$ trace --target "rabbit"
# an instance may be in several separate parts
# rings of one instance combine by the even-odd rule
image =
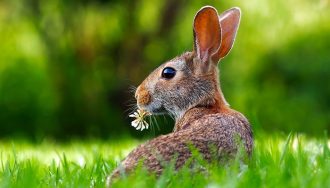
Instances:
[[[218,65],[219,60],[222,60],[229,52],[233,45],[239,25],[241,12],[240,9],[235,7],[228,10],[219,15],[216,9],[211,6],[204,6],[197,13],[194,19],[193,26],[194,47],[192,52],[186,52],[179,56],[171,60],[166,62],[153,71],[137,88],[135,94],[138,108],[147,111],[154,115],[163,114],[169,114],[175,117],[175,124],[173,132],[166,135],[162,135],[147,142],[139,146],[131,152],[128,155],[107,179],[108,185],[121,174],[131,172],[138,165],[139,161],[143,161],[143,165],[151,172],[160,175],[164,169],[163,161],[170,162],[175,156],[175,168],[178,169],[184,165],[187,160],[192,156],[189,145],[192,144],[202,155],[206,160],[210,160],[213,154],[210,150],[210,144],[216,147],[216,153],[221,161],[221,156],[235,156],[239,149],[239,145],[235,140],[239,137],[243,146],[248,156],[251,155],[253,147],[253,137],[249,122],[242,114],[230,108],[224,97],[220,87]]]

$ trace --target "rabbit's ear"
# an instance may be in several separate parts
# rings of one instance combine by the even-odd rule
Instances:
[[[206,6],[202,8],[201,8],[196,15],[194,21],[193,29],[194,37],[194,46],[195,54],[196,52],[198,58],[200,58],[203,63],[208,61],[218,50],[220,46],[221,40],[221,30],[218,15],[216,9],[210,6]]]
[[[235,7],[226,11],[220,15],[219,16],[220,24],[222,33],[221,34],[221,45],[217,54],[212,57],[214,62],[218,62],[219,60],[227,55],[231,49],[233,45],[240,22],[240,18],[241,12],[239,8]]]

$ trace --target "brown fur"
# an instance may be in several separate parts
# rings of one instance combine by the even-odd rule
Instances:
[[[135,92],[139,94],[137,95],[136,96],[136,97],[140,104],[145,105],[149,104],[151,102],[151,98],[149,93],[144,86],[145,85],[141,85],[141,87],[138,87],[137,91]]]
[[[194,51],[185,53],[165,63],[159,67],[146,78],[138,88],[136,92],[137,103],[139,107],[154,114],[165,113],[172,114],[175,118],[175,126],[172,133],[155,138],[139,146],[130,153],[108,179],[109,185],[111,180],[119,176],[121,172],[127,173],[133,170],[141,160],[147,169],[157,174],[161,174],[164,168],[164,163],[171,161],[176,155],[175,167],[177,169],[183,166],[192,155],[188,145],[192,144],[203,155],[206,160],[211,160],[213,155],[210,147],[215,145],[216,155],[220,160],[225,156],[234,156],[237,152],[239,145],[236,138],[240,138],[248,155],[252,153],[253,143],[252,132],[248,120],[240,113],[231,109],[225,100],[220,88],[219,73],[217,66],[219,59],[223,58],[228,53],[232,46],[234,41],[239,22],[240,11],[236,8],[227,11],[218,18],[218,14],[213,7],[204,7],[197,14],[195,18],[194,33],[195,42]],[[160,76],[162,71],[166,67],[173,67],[176,71],[176,75],[171,79],[165,79]]]

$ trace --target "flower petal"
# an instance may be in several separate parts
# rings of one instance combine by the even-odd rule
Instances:
[[[149,127],[149,125],[146,121],[145,123],[146,129],[150,128]]]
[[[139,122],[136,120],[135,120],[131,122],[131,125],[136,128],[138,126]]]
[[[138,130],[140,129],[140,122],[138,122],[136,128],[135,126],[136,130]]]
[[[130,114],[129,117],[135,117],[135,115],[134,114]]]

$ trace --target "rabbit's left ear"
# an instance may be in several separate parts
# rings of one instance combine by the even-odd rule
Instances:
[[[206,6],[202,8],[201,8],[196,15],[194,21],[193,29],[194,37],[194,50],[197,56],[202,62],[203,63],[205,63],[210,60],[213,55],[217,52],[220,46],[221,40],[221,31],[220,24],[218,16],[216,9],[210,6]]]

